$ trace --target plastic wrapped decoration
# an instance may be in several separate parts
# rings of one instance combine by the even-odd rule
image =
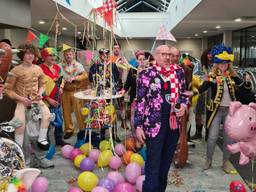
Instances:
[[[0,181],[11,177],[19,170],[23,169],[25,166],[25,162],[24,155],[21,148],[20,148],[18,144],[11,140],[6,138],[0,138]]]

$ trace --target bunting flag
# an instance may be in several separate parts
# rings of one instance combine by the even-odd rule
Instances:
[[[96,12],[102,16],[107,24],[110,26],[114,25],[113,24],[113,11],[116,6],[116,3],[112,0],[107,0],[103,2],[103,6],[102,6],[98,8],[96,8]]]
[[[28,31],[28,32],[26,40],[27,43],[32,43],[32,42],[36,37],[36,36],[32,31]]]
[[[39,44],[39,48],[43,48],[44,44],[49,40],[49,36],[48,36],[44,34],[40,33]]]
[[[64,51],[65,51],[72,48],[72,47],[66,44],[63,44],[62,49]]]
[[[71,7],[71,4],[70,0],[66,0],[66,1]]]
[[[156,37],[156,40],[168,40],[176,42],[176,40],[174,36],[169,32],[163,24],[161,25]]]
[[[95,9],[103,6],[103,1],[101,0],[88,0],[89,4],[94,8],[95,8]]]

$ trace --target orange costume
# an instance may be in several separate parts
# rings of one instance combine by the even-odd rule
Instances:
[[[85,128],[84,119],[81,113],[81,109],[83,106],[83,101],[79,100],[74,97],[74,93],[82,89],[85,89],[86,85],[86,81],[85,81],[88,77],[88,75],[81,64],[75,61],[73,61],[70,65],[63,63],[60,65],[62,70],[63,76],[64,81],[65,79],[65,84],[63,89],[62,100],[62,105],[63,113],[65,128],[65,133],[73,133],[74,131],[74,127],[72,121],[71,114],[74,110],[76,116],[77,122],[80,130],[84,129]],[[75,79],[71,82],[66,81],[71,78]]]

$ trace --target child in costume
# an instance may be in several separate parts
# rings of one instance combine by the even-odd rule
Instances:
[[[49,146],[47,139],[47,134],[48,128],[50,121],[50,112],[48,108],[42,100],[42,95],[44,91],[44,74],[42,70],[39,66],[33,64],[33,62],[37,53],[37,49],[33,45],[29,44],[24,44],[18,47],[20,51],[17,56],[21,59],[22,63],[11,70],[10,74],[7,78],[5,84],[5,92],[11,99],[15,100],[17,104],[15,112],[14,118],[19,120],[23,125],[15,130],[15,141],[21,146],[23,146],[24,137],[26,121],[25,120],[25,113],[27,108],[31,107],[31,103],[36,103],[41,107],[42,117],[40,127],[39,135],[37,143],[38,147],[44,150],[48,150]]]
[[[62,126],[63,122],[61,106],[61,96],[64,85],[64,80],[62,80],[62,78],[61,69],[59,65],[55,63],[55,59],[56,51],[54,48],[45,48],[41,51],[41,55],[44,62],[40,66],[42,69],[45,75],[45,89],[44,100],[49,107],[50,111],[55,114],[55,119],[53,123],[54,128],[55,126],[55,131],[54,133],[56,145],[62,146],[66,144],[63,140],[62,138],[63,134]]]
[[[231,48],[227,48],[222,44],[216,46],[211,50],[213,67],[211,71],[208,75],[208,80],[204,81],[202,85],[199,88],[199,93],[202,93],[211,87],[211,94],[210,105],[207,106],[207,129],[209,129],[209,133],[207,143],[207,157],[206,162],[204,166],[204,171],[210,168],[212,164],[212,159],[216,144],[219,134],[219,130],[221,122],[224,122],[229,110],[229,106],[230,102],[236,100],[235,95],[235,86],[241,87],[245,86],[250,88],[249,82],[245,82],[239,78],[232,68],[232,63],[234,59]],[[230,154],[225,147],[232,142],[224,131],[223,156],[223,171],[227,173],[232,173],[229,160]]]

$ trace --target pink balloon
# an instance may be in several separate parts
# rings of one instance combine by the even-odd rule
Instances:
[[[72,150],[74,149],[74,147],[70,145],[66,145],[61,148],[62,156],[65,158],[69,158]]]
[[[114,181],[115,185],[116,185],[125,181],[125,180],[121,173],[120,173],[116,171],[112,171],[108,173],[107,178],[113,181]]]
[[[227,149],[232,153],[236,153],[240,152],[240,157],[239,164],[242,165],[249,163],[251,158],[255,158],[256,156],[256,105],[255,103],[251,103],[248,105],[243,105],[239,102],[235,101],[230,103],[229,112],[226,118],[224,126],[226,134],[232,139],[237,142],[236,143],[227,145]]]
[[[119,169],[120,168],[122,164],[122,160],[117,156],[112,156],[114,157],[111,157],[109,164],[110,168],[114,169],[115,170]]]
[[[124,154],[126,150],[123,144],[117,144],[115,147],[115,152],[118,156],[122,156]]]
[[[69,158],[73,161],[77,155],[83,154],[82,153],[82,152],[79,148],[75,148],[71,151],[70,156]]]
[[[131,183],[132,184],[134,184],[139,176],[141,175],[141,168],[138,164],[133,162],[133,163],[128,164],[125,170],[125,173],[127,181]]]
[[[98,160],[98,158],[100,154],[100,150],[96,149],[92,149],[89,154],[89,158],[90,158],[95,162],[99,161]]]
[[[93,192],[109,192],[106,188],[99,186],[95,187],[92,191]]]
[[[69,192],[81,192],[83,191],[78,188],[76,187],[71,187],[68,191]]]
[[[126,182],[122,182],[124,183],[120,183],[117,185],[116,186],[114,190],[114,192],[136,192],[133,186],[130,184]]]
[[[39,177],[35,179],[33,183],[31,188],[31,192],[48,192],[49,184],[48,180],[46,179],[48,178],[43,177]]]
[[[139,176],[136,182],[136,190],[138,190],[138,192],[142,192],[143,183],[145,179],[145,175],[140,175],[142,176]]]

